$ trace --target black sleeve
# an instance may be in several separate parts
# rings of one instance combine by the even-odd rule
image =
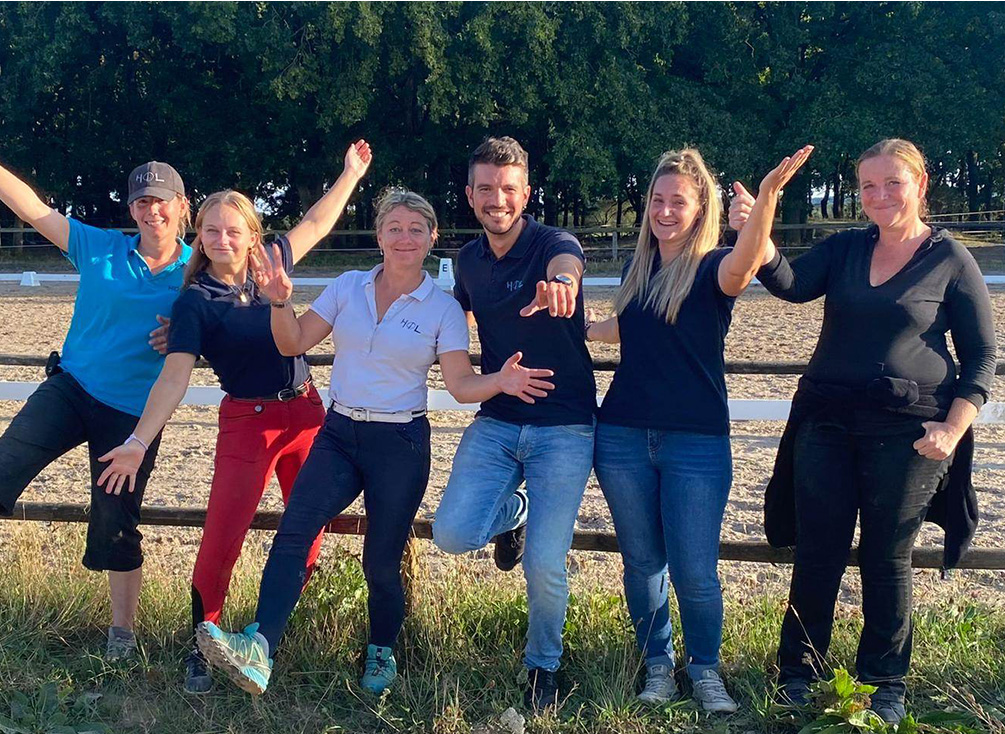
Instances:
[[[964,262],[954,281],[948,285],[946,304],[953,343],[961,365],[960,374],[956,384],[955,397],[964,398],[979,408],[988,400],[994,377],[996,365],[996,345],[993,315],[990,297],[979,268],[971,255],[964,251]]]
[[[291,245],[286,235],[279,235],[274,239],[273,244],[278,245],[281,252],[283,267],[287,274],[292,274],[295,266]],[[267,251],[270,257],[273,255],[272,248],[270,246]]]
[[[198,358],[202,353],[203,338],[205,331],[205,301],[199,292],[187,288],[173,304],[170,324],[168,330],[168,342],[167,353],[185,353],[194,355]]]
[[[839,247],[845,233],[837,233],[813,246],[810,251],[797,258],[790,264],[776,248],[775,257],[758,271],[757,277],[760,282],[769,292],[785,301],[796,303],[805,303],[821,297],[826,291],[834,251]]]
[[[459,253],[457,261],[457,271],[455,275],[455,281],[453,291],[454,298],[458,301],[464,312],[470,312],[472,309],[470,296],[463,284],[462,258]]]
[[[564,230],[559,229],[554,231],[553,235],[549,239],[545,246],[545,255],[544,259],[546,267],[550,266],[551,260],[560,255],[569,254],[576,256],[585,264],[586,259],[582,246],[576,237],[570,233]]]

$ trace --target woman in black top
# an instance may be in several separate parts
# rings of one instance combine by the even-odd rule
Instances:
[[[905,676],[909,667],[912,639],[912,547],[926,513],[932,518],[933,499],[944,480],[958,488],[939,491],[941,525],[947,528],[947,559],[954,563],[946,514],[965,515],[964,549],[976,521],[975,502],[967,502],[972,423],[989,394],[995,367],[995,341],[990,299],[977,264],[967,250],[947,233],[923,223],[927,178],[923,156],[912,143],[895,139],[880,142],[861,155],[857,168],[862,205],[873,226],[836,233],[790,264],[770,247],[770,261],[757,275],[767,289],[784,300],[801,303],[826,295],[822,331],[805,376],[801,378],[766,499],[766,530],[773,545],[796,543],[796,556],[779,653],[782,692],[794,703],[805,702],[810,682],[822,673],[831,634],[834,606],[854,533],[856,516],[860,516],[859,562],[862,580],[864,628],[857,652],[858,678],[878,687],[871,706],[886,722],[898,722],[904,715]],[[752,200],[741,194],[731,205],[731,225],[741,227]],[[959,373],[944,336],[950,331],[960,364]],[[794,500],[794,527],[784,519]]]

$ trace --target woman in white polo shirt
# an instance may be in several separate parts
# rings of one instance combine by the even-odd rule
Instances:
[[[472,370],[468,355],[468,325],[459,303],[438,288],[421,266],[437,236],[437,216],[427,201],[413,192],[391,189],[377,206],[376,231],[384,262],[368,272],[352,271],[339,276],[298,319],[289,304],[293,288],[277,254],[270,259],[262,249],[255,259],[256,281],[272,302],[272,330],[281,354],[303,354],[331,334],[336,347],[329,395],[332,402],[324,424],[295,483],[263,575],[255,622],[240,633],[227,633],[207,621],[196,630],[199,646],[212,664],[224,670],[242,689],[258,694],[266,690],[272,667],[271,657],[302,591],[306,553],[319,531],[363,493],[368,525],[364,541],[363,564],[369,595],[370,634],[362,686],[375,694],[383,693],[397,673],[392,649],[405,616],[400,569],[403,550],[428,481],[430,465],[430,427],[426,415],[427,371],[438,358],[447,389],[460,402],[475,404],[503,392],[530,402],[546,396],[552,371],[521,368],[520,353],[514,354],[497,374],[479,375]]]

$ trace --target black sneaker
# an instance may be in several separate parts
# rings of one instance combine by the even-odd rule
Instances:
[[[528,686],[525,692],[524,701],[526,708],[533,710],[543,710],[550,706],[558,706],[558,691],[557,672],[540,668],[528,669]]]
[[[892,681],[888,683],[875,683],[877,691],[871,695],[870,709],[877,714],[888,724],[899,724],[906,714],[905,705],[905,696],[906,690],[903,681]]]
[[[494,555],[495,566],[503,571],[511,571],[519,564],[524,555],[526,534],[526,523],[512,530],[495,536]]]
[[[787,680],[779,682],[779,689],[777,699],[777,703],[784,706],[795,706],[799,707],[806,706],[810,701],[810,691],[811,681],[805,678],[799,677],[795,677]]]
[[[198,648],[194,648],[185,659],[186,671],[186,677],[184,688],[187,693],[199,694],[208,692],[212,685],[212,679],[206,659]]]

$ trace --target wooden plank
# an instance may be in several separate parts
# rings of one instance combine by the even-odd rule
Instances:
[[[726,374],[778,375],[802,375],[805,371],[808,364],[801,362],[726,361]],[[0,354],[0,366],[29,366],[44,367],[47,357],[43,356],[12,354]],[[331,366],[335,354],[307,354],[307,362],[313,366]],[[593,359],[594,371],[615,371],[620,361],[615,359]],[[996,375],[1005,375],[1005,360],[999,360],[996,365]],[[480,365],[480,353],[471,353],[472,365]],[[204,359],[196,362],[196,368],[208,368],[209,364]]]
[[[16,503],[12,517],[0,516],[0,519],[49,522],[88,522],[88,506],[75,504],[35,503]],[[725,541],[720,544],[720,560],[760,563],[789,564],[793,562],[793,550],[773,548],[765,543],[744,541]],[[205,509],[195,507],[171,507],[149,506],[143,508],[144,526],[202,527],[205,519]],[[963,569],[1005,570],[1005,549],[972,548],[959,566]],[[617,540],[613,534],[594,531],[575,532],[572,548],[576,550],[603,552],[618,552]],[[357,515],[343,515],[334,519],[328,526],[328,532],[341,535],[363,535],[366,530],[366,517]],[[935,547],[918,547],[913,550],[912,565],[916,568],[941,568],[943,548]],[[251,527],[257,530],[274,530],[278,527],[281,516],[280,512],[258,512]],[[413,536],[422,539],[432,539],[432,521],[418,518],[413,524]],[[857,549],[852,549],[849,561],[849,566],[858,566]]]

